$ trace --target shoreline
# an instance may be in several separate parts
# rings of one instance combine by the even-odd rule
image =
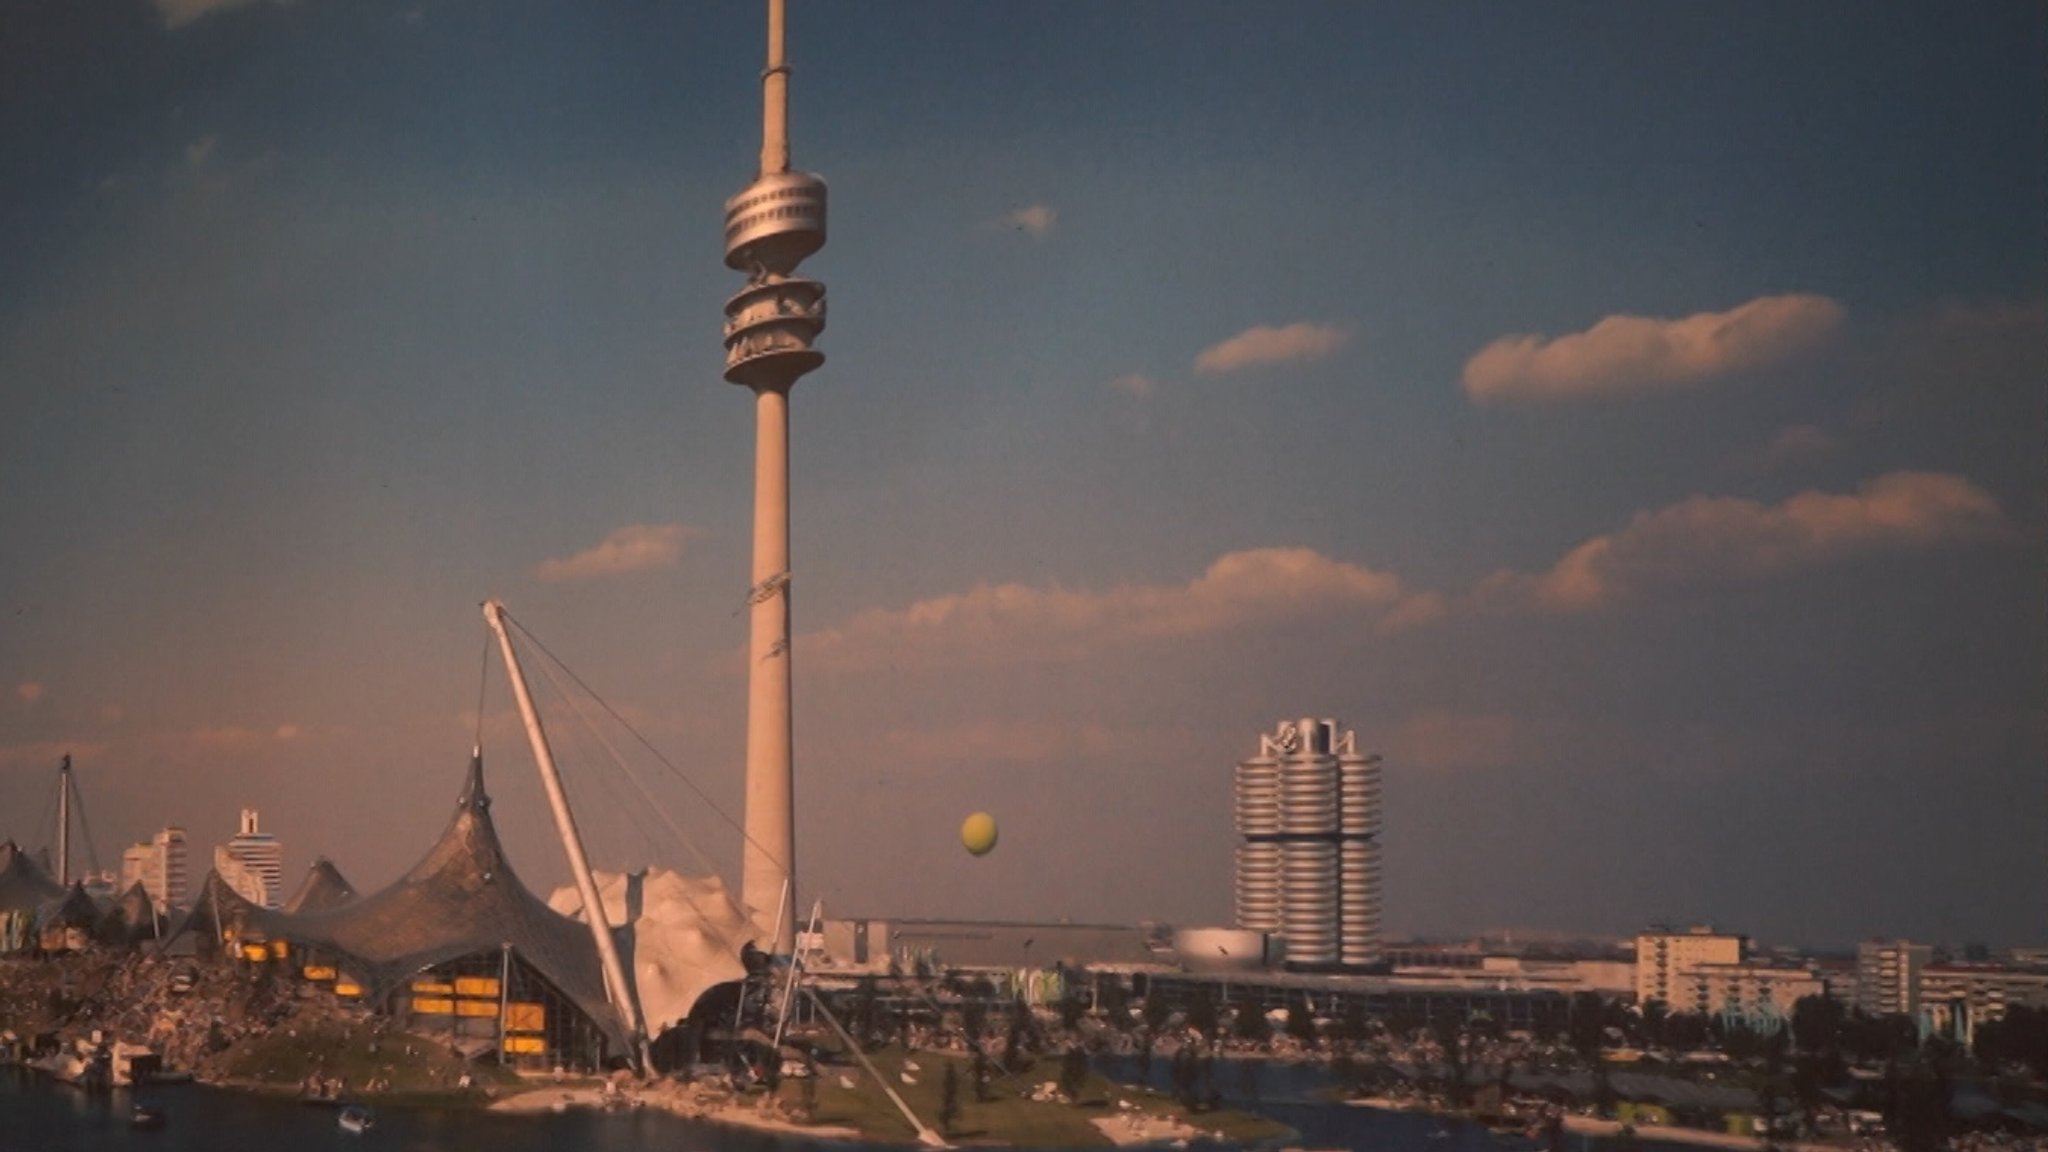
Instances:
[[[1760,1137],[1739,1135],[1715,1130],[1630,1122],[1566,1113],[1561,1118],[1564,1130],[1571,1134],[1606,1139],[1620,1139],[1624,1128],[1630,1128],[1634,1136],[1641,1140],[1744,1152],[1761,1152],[1768,1147],[1783,1152],[1842,1152],[1849,1145],[1815,1141],[1767,1141]],[[1481,1123],[1470,1115],[1434,1107],[1427,1104],[1384,1097],[1359,1097],[1343,1100],[1345,1106],[1367,1108],[1379,1111],[1424,1114],[1447,1120]]]

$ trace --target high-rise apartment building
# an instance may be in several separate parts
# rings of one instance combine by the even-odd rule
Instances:
[[[265,908],[278,909],[283,902],[283,848],[275,836],[260,831],[258,810],[242,809],[239,834],[214,851],[214,868],[226,883],[245,898]]]
[[[1241,839],[1236,855],[1236,913],[1239,927],[1282,936],[1288,965],[1313,968],[1366,966],[1380,959],[1380,759],[1358,752],[1355,732],[1339,732],[1338,721],[1306,719],[1280,723],[1274,733],[1260,736],[1259,754],[1235,766],[1236,824]]]
[[[1916,945],[1904,939],[1876,939],[1861,943],[1858,948],[1855,1007],[1866,1014],[1877,1016],[1900,1014],[1914,1016],[1919,1010],[1921,972],[1932,959],[1932,946]]]
[[[1742,965],[1746,957],[1747,941],[1743,936],[1716,932],[1710,925],[1695,925],[1682,932],[1654,928],[1636,936],[1635,979],[1637,1004],[1661,1001],[1670,1012],[1710,1012],[1718,1009],[1713,1000],[1715,982],[1701,967]]]
[[[185,903],[189,884],[187,839],[183,828],[167,826],[154,835],[151,840],[137,843],[124,850],[120,882],[123,891],[139,881],[160,912],[166,913]]]

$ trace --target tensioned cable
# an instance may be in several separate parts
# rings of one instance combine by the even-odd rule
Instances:
[[[538,664],[560,699],[564,702],[585,730],[603,746],[646,802],[646,806],[656,814],[713,875],[718,875],[716,866],[674,821],[632,773],[630,768],[556,679],[547,660]],[[702,927],[717,939],[721,945],[738,955],[738,945],[719,929],[700,904],[685,889],[680,895],[696,914]],[[636,829],[647,842],[651,852],[654,846],[653,839],[636,820]],[[601,775],[594,774],[611,795],[618,797]]]
[[[645,802],[646,806],[656,814],[683,845],[695,855],[702,866],[714,873],[718,872],[716,864],[674,820],[633,774],[616,748],[593,723],[556,677],[551,661],[541,661],[538,665],[558,696],[567,706],[586,732],[602,746]]]
[[[77,787],[75,774],[70,781],[74,809],[87,851],[87,858],[91,872],[99,874],[102,870],[90,829],[82,796]]]
[[[556,677],[553,669],[558,668],[612,718],[629,732],[659,761],[688,785],[716,813],[738,828],[691,780],[672,765],[641,734],[530,631],[505,612],[504,617],[547,658],[539,664],[544,675],[583,726],[605,749],[654,812],[713,875],[719,874],[715,864],[685,831],[681,829],[641,783],[614,746],[590,720]],[[703,926],[720,940],[723,946],[737,950],[733,942],[721,932],[686,890],[682,897],[697,914]]]
[[[486,627],[480,670],[478,700],[475,718],[475,734],[474,747],[480,748],[483,730],[489,667],[492,644],[492,635]]]
[[[762,854],[778,867],[788,870],[789,865],[746,833],[743,825],[728,814],[685,773],[678,768],[575,673],[573,669],[553,654],[540,639],[506,611],[504,616],[549,659],[561,667],[564,673],[625,729],[672,774],[682,781],[714,813],[740,834],[743,842]]]
[[[645,805],[629,803],[607,773],[593,770],[586,774],[605,795],[605,812],[624,807],[632,833],[638,836],[641,848],[650,856],[658,852],[656,838],[640,808]],[[582,722],[582,732],[596,735],[577,709],[575,703],[545,662],[535,662],[545,677],[544,687],[536,685],[536,708],[545,714],[553,711],[556,701],[565,706]],[[586,759],[601,766],[603,757],[588,753],[576,730],[570,730],[564,743],[562,728],[556,728],[553,743],[558,766],[567,764],[582,765]],[[552,692],[544,706],[539,697],[543,690]],[[565,777],[562,785],[567,788],[570,781]]]

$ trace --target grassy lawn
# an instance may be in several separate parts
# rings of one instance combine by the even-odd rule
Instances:
[[[960,1114],[947,1138],[951,1143],[1035,1147],[1105,1147],[1113,1143],[1090,1121],[1119,1114],[1118,1100],[1127,1101],[1145,1115],[1179,1115],[1203,1131],[1220,1132],[1231,1141],[1252,1142],[1287,1135],[1288,1129],[1265,1118],[1224,1110],[1187,1115],[1178,1102],[1143,1089],[1117,1084],[1092,1072],[1077,1103],[1038,1103],[1025,1095],[1035,1086],[1058,1079],[1058,1059],[1041,1056],[1032,1067],[1007,1078],[998,1075],[990,1087],[991,1100],[978,1103],[973,1093],[970,1058],[928,1052],[908,1053],[894,1046],[869,1053],[869,1058],[923,1121],[937,1128],[947,1066],[953,1066],[959,1081]],[[853,1127],[877,1141],[912,1142],[914,1130],[858,1064],[852,1060],[822,1068],[813,1119],[815,1123]],[[780,1095],[793,1105],[802,1099],[802,1085],[785,1080]],[[901,1078],[906,1057],[916,1062],[915,1084],[905,1084]],[[852,1079],[853,1089],[842,1087],[840,1077]]]
[[[369,1027],[359,1024],[351,1028],[338,1025],[297,1026],[245,1041],[233,1054],[227,1073],[234,1078],[254,1081],[294,1090],[316,1072],[324,1078],[343,1077],[351,1095],[361,1094],[373,1079],[390,1082],[380,1093],[383,1098],[441,1102],[468,1098],[455,1086],[465,1071],[470,1074],[478,1094],[485,1085],[516,1086],[519,1078],[490,1061],[466,1062],[442,1041],[396,1031],[376,1036]]]

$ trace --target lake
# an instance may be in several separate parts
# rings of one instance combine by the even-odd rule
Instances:
[[[857,1152],[875,1146],[828,1143],[706,1125],[652,1110],[508,1115],[472,1110],[380,1108],[377,1128],[362,1137],[339,1131],[335,1110],[194,1085],[157,1087],[144,1093],[165,1105],[170,1119],[161,1131],[136,1131],[128,1125],[130,1094],[92,1095],[16,1070],[0,1069],[0,1152],[405,1152],[622,1152],[651,1149],[715,1152]],[[1256,1082],[1257,1109],[1300,1131],[1303,1146],[1378,1152],[1528,1152],[1531,1142],[1495,1136],[1478,1126],[1407,1113],[1390,1113],[1336,1104],[1317,1098],[1328,1072],[1315,1066],[1262,1062],[1253,1081],[1233,1062],[1219,1062],[1218,1088],[1240,1103]]]

